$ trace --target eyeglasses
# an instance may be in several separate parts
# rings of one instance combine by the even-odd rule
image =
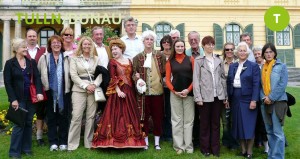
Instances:
[[[53,45],[59,45],[60,47],[61,43],[59,42],[54,42],[50,44]]]
[[[272,51],[265,51],[265,54],[269,54],[268,53],[270,54],[274,52]]]
[[[225,49],[225,51],[233,51],[235,49],[230,48],[232,49]]]
[[[169,41],[165,41],[161,43],[164,44],[169,43],[170,45],[170,42]]]
[[[64,36],[74,36],[71,34],[64,34]]]

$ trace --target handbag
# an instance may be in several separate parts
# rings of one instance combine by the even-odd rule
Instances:
[[[96,102],[105,102],[106,100],[103,90],[101,87],[96,87],[94,93],[94,97]],[[90,74],[87,68],[86,70],[87,72],[91,82],[93,82]]]
[[[27,110],[21,107],[20,107],[16,110],[11,106],[9,106],[7,113],[5,117],[8,121],[9,120],[15,124],[23,128],[25,124],[26,115],[28,112]]]
[[[30,82],[30,88],[29,86],[30,92],[31,100],[33,104],[40,102],[42,101],[38,101],[37,96],[35,83],[34,85],[33,80],[33,73],[32,64],[31,66],[32,72]],[[46,92],[45,94],[44,88],[42,88],[42,92],[44,97],[43,101],[46,101],[47,99]]]
[[[103,90],[101,87],[97,87],[94,92],[95,100],[97,102],[105,102],[106,100]]]

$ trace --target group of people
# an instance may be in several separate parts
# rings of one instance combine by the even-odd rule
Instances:
[[[225,43],[223,49],[223,58],[219,55],[214,53],[215,39],[211,36],[205,36],[200,43],[200,34],[194,30],[188,34],[188,41],[191,47],[187,51],[185,41],[180,38],[180,31],[172,30],[169,35],[165,35],[160,42],[161,50],[154,50],[157,35],[151,30],[144,31],[141,36],[136,35],[137,22],[133,17],[129,17],[124,20],[124,27],[127,34],[121,38],[112,38],[108,46],[103,45],[104,29],[97,26],[92,29],[92,38],[83,36],[77,45],[74,44],[73,30],[69,27],[63,29],[60,36],[54,35],[49,38],[46,49],[37,45],[37,33],[30,28],[26,33],[26,40],[17,38],[12,41],[12,49],[15,56],[6,62],[4,69],[4,81],[9,101],[14,109],[21,107],[28,110],[24,127],[14,125],[8,157],[15,158],[21,158],[21,154],[32,155],[31,143],[32,121],[35,112],[42,114],[39,125],[41,125],[45,117],[48,128],[48,140],[50,147],[50,151],[64,150],[73,151],[79,147],[82,121],[85,111],[84,148],[142,148],[147,150],[150,144],[148,137],[152,129],[155,150],[161,150],[160,142],[161,137],[166,141],[173,141],[173,147],[177,154],[188,153],[194,153],[194,147],[199,145],[201,153],[205,156],[220,156],[220,143],[229,148],[241,148],[240,155],[246,158],[253,158],[253,152],[254,138],[259,144],[263,143],[269,158],[284,158],[284,133],[282,128],[287,107],[285,90],[288,76],[286,66],[276,58],[277,51],[274,45],[269,43],[261,47],[255,47],[251,50],[252,41],[250,34],[241,34],[241,40],[236,49],[234,43]],[[39,104],[32,104],[30,98],[29,87],[32,80],[36,86]],[[95,102],[94,92],[97,87],[102,87],[105,92],[107,100],[99,103]],[[101,118],[94,127],[96,111],[99,105],[101,112]],[[42,144],[42,130],[38,128],[37,135],[38,144]],[[220,118],[223,126],[223,136],[220,140]],[[48,100],[44,101],[43,88],[46,92]]]

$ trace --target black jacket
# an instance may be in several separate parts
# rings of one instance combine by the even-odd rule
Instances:
[[[4,68],[4,82],[9,102],[11,103],[16,100],[19,102],[23,100],[24,96],[24,80],[22,70],[18,62],[16,57],[13,57],[13,58],[6,61]],[[33,81],[36,86],[37,95],[38,94],[43,94],[42,91],[42,84],[40,74],[37,68],[37,65],[34,59],[31,60],[25,57],[26,61],[26,66],[25,71],[31,76],[32,72],[33,74]]]

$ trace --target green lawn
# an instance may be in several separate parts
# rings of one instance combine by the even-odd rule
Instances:
[[[82,159],[122,159],[153,159],[151,158],[160,159],[171,159],[175,158],[182,159],[192,159],[205,158],[200,152],[199,148],[196,148],[194,154],[185,154],[178,156],[172,148],[172,144],[169,142],[161,142],[162,151],[155,151],[153,145],[153,137],[150,137],[150,149],[146,151],[134,149],[110,149],[88,150],[84,148],[82,142],[79,149],[74,152],[49,152],[49,146],[41,147],[37,147],[35,141],[33,141],[33,149],[34,157],[29,157],[23,156],[24,159],[28,158],[37,159]],[[286,159],[294,159],[299,158],[300,154],[299,148],[297,148],[300,144],[300,127],[298,126],[299,122],[300,114],[296,113],[300,111],[300,105],[296,103],[296,106],[291,107],[291,109],[293,116],[292,118],[286,118],[285,125],[284,129],[289,143],[289,145],[286,149]],[[10,135],[0,134],[0,142],[1,140],[0,149],[0,158],[8,158],[8,152],[10,139]],[[231,151],[221,146],[221,158],[228,159],[238,159],[243,158],[235,156],[240,150]],[[2,88],[0,88],[0,110],[6,109],[8,104],[5,90]],[[266,155],[262,153],[263,149],[254,148],[254,157],[257,159],[265,159]],[[296,97],[297,100],[300,101],[300,88],[288,88],[287,90]],[[215,158],[214,156],[209,158]]]

